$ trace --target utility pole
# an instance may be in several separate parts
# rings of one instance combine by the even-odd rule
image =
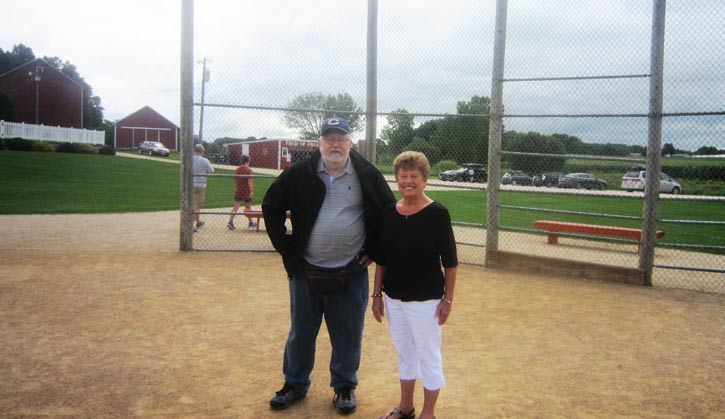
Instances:
[[[205,86],[209,79],[210,73],[206,66],[208,60],[204,57],[202,61],[203,65],[202,74],[201,99],[200,111],[199,126],[199,141],[201,144],[203,137],[203,130],[204,114],[205,92]]]
[[[37,66],[34,74],[34,78],[36,86],[35,93],[35,124],[39,126],[39,105],[40,83],[42,78],[41,74],[42,74],[43,67]]]

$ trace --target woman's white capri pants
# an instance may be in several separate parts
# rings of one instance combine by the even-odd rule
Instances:
[[[398,359],[399,375],[401,380],[414,380],[421,377],[424,388],[431,390],[441,389],[445,384],[442,367],[441,348],[441,327],[436,316],[436,311],[440,300],[436,300],[404,302],[386,296],[387,315],[391,337],[398,353]]]

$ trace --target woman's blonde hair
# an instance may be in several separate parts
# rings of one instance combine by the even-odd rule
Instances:
[[[398,173],[401,168],[408,170],[416,170],[420,171],[424,178],[428,179],[430,171],[430,164],[427,158],[423,153],[415,151],[404,151],[395,158],[393,163],[394,171],[397,178]]]

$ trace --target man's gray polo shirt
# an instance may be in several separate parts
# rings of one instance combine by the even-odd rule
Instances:
[[[326,185],[326,195],[316,221],[312,229],[303,257],[311,264],[328,268],[344,266],[355,258],[361,250],[365,240],[365,227],[364,210],[361,185],[349,158],[342,173],[336,176],[331,175],[327,172],[322,157],[317,166],[317,174]]]

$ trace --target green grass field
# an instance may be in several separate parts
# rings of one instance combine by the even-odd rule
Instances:
[[[152,159],[135,159],[116,156],[34,152],[0,151],[0,214],[102,213],[170,210],[179,208],[180,166],[173,164],[156,162]],[[209,178],[205,207],[220,207],[232,204],[233,178]],[[255,185],[258,192],[255,197],[255,203],[259,203],[272,179],[257,179]]]
[[[563,195],[511,192],[501,192],[501,204],[511,206],[574,211],[581,212],[641,217],[643,210],[643,201],[638,199],[610,197],[581,197],[570,195]],[[486,224],[486,190],[462,191],[429,191],[428,195],[448,208],[453,220]],[[545,213],[525,210],[502,209],[500,219],[502,226],[525,228],[534,228],[533,220],[552,220],[640,228],[640,222],[635,220],[622,220],[588,216]],[[703,220],[725,222],[725,203],[721,201],[717,202],[695,202],[660,200],[659,220]],[[689,225],[683,224],[661,223],[658,229],[666,231],[666,236],[659,242],[721,246],[725,246],[725,226]]]
[[[150,159],[137,159],[115,156],[34,152],[0,151],[0,214],[102,213],[170,210],[179,209],[179,166]],[[503,192],[501,198],[502,205],[530,207],[635,216],[642,216],[642,200],[611,197],[585,197],[566,195]],[[429,196],[449,208],[453,220],[486,224],[486,191],[457,190],[453,191],[430,191]],[[662,200],[660,207],[659,219],[725,221],[725,202],[690,202]],[[505,209],[501,213],[502,226],[532,228],[535,219],[549,219],[609,225],[639,227],[638,221],[618,220],[595,217],[542,213]],[[659,228],[667,232],[663,242],[725,246],[725,226],[698,226],[675,224],[662,224]],[[232,206],[233,181],[231,177],[209,178],[205,208],[227,208]],[[271,179],[255,179],[255,205],[259,205],[264,193],[271,183]]]

